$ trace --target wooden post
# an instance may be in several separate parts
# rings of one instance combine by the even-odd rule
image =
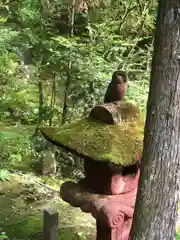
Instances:
[[[46,209],[44,210],[44,214],[43,231],[43,240],[57,240],[59,239],[58,228],[58,213],[56,209]]]

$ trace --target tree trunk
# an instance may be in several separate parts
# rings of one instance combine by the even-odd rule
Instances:
[[[142,158],[140,178],[131,236],[131,240],[170,240],[175,239],[175,225],[177,208],[178,196],[180,153],[179,149],[180,143],[180,0],[160,0],[158,12],[154,49],[150,87],[147,109],[147,116],[145,128],[144,146]]]
[[[38,85],[39,95],[39,100],[38,119],[37,125],[33,134],[33,136],[37,136],[39,131],[39,126],[41,125],[43,118],[44,101],[44,97],[43,84],[43,80],[39,79]]]
[[[56,82],[55,77],[54,75],[52,85],[51,100],[50,107],[51,111],[51,115],[49,119],[49,126],[52,126],[53,113],[54,111],[53,112],[54,108],[56,99]]]
[[[71,57],[72,51],[70,50],[69,54],[69,58],[67,70],[67,77],[65,89],[64,96],[63,112],[62,115],[62,123],[63,125],[66,121],[68,112],[68,101],[69,89],[72,79],[72,55]],[[72,3],[70,10],[70,15],[69,13],[70,19],[70,27],[71,25],[70,33],[70,37],[73,37],[74,33],[74,26],[75,14],[75,10],[76,0],[73,0]]]
[[[38,86],[39,93],[38,98],[39,96],[38,116],[38,121],[33,134],[32,137],[36,137],[38,136],[40,132],[39,131],[39,126],[41,125],[43,118],[44,101],[44,91],[43,80],[41,79],[39,79]]]
[[[67,77],[65,89],[64,96],[63,110],[62,115],[62,123],[63,125],[66,121],[68,112],[68,102],[69,88],[71,83],[72,75],[72,63],[71,56],[69,56],[69,58],[67,70]]]
[[[40,125],[42,121],[43,115],[44,101],[43,85],[43,81],[41,80],[39,80],[39,121],[38,119],[39,125]]]

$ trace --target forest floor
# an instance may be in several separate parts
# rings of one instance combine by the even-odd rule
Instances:
[[[10,175],[9,181],[1,182],[0,185],[0,207],[1,211],[0,218],[0,233],[5,232],[8,237],[8,240],[32,240],[41,239],[43,223],[43,210],[46,208],[54,208],[58,210],[59,216],[60,238],[62,240],[95,239],[95,221],[90,214],[84,213],[79,209],[72,207],[61,199],[58,193],[62,181],[54,179],[49,180],[38,177],[32,174],[22,174],[16,173]],[[55,190],[54,191],[40,184],[41,183]]]

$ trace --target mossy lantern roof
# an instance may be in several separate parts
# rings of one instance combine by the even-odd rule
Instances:
[[[142,145],[144,125],[144,121],[139,119],[132,121],[123,121],[120,123],[113,125],[106,124],[98,121],[87,118],[88,119],[83,119],[67,124],[66,124],[59,128],[47,127],[41,127],[40,129],[45,138],[52,143],[63,148],[65,148],[71,152],[81,156],[85,156],[90,158],[94,160],[101,161],[111,162],[125,167],[132,165],[136,162],[140,160],[142,149]]]

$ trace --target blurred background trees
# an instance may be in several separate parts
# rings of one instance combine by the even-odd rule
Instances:
[[[130,81],[130,87],[126,98],[139,104],[142,110],[146,108],[152,52],[152,46],[157,5],[157,1],[127,0],[64,0],[58,1],[38,0],[3,0],[0,5],[0,129],[0,142],[3,154],[1,163],[4,167],[15,161],[21,163],[30,156],[30,160],[39,158],[40,153],[47,147],[35,129],[41,123],[51,126],[57,126],[87,115],[92,106],[102,101],[112,73],[118,68],[125,70],[129,73]]]

